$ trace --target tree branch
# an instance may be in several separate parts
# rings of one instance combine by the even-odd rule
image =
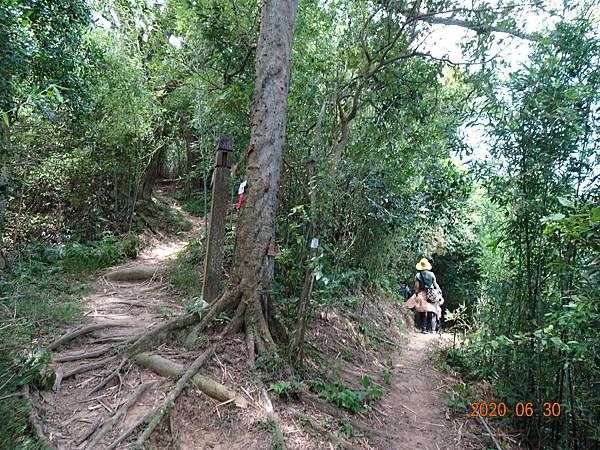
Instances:
[[[475,31],[478,33],[488,33],[495,32],[508,34],[525,40],[534,41],[540,41],[539,37],[534,35],[516,30],[498,26],[478,24],[459,19],[453,18],[436,17],[431,15],[425,15],[415,18],[418,20],[424,21],[433,24],[438,24],[450,26],[457,26]]]

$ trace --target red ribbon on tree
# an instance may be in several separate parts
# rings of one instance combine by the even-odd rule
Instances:
[[[247,181],[243,181],[240,185],[238,189],[239,198],[236,205],[236,209],[238,210],[240,209],[244,199],[245,195],[245,188],[247,184]]]
[[[236,205],[236,209],[238,210],[240,209],[244,199],[245,193],[241,193],[238,200]]]

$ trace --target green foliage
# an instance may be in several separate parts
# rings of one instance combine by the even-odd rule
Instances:
[[[330,384],[324,382],[320,380],[313,380],[309,382],[312,389],[321,397],[340,407],[344,408],[351,412],[356,413],[363,411],[370,411],[372,407],[382,396],[384,391],[379,387],[371,387],[369,379],[366,375],[362,378],[363,389],[352,389],[346,383],[342,381]]]
[[[271,450],[284,450],[284,444],[281,440],[280,436],[277,430],[277,425],[270,417],[266,420],[262,421],[256,421],[252,424],[256,429],[268,432],[272,435],[272,441]]]
[[[304,382],[294,379],[290,380],[281,380],[270,384],[269,389],[276,393],[280,397],[284,399],[288,399],[298,393],[304,390],[306,386]]]
[[[211,198],[210,197],[210,193],[196,193],[189,196],[184,193],[180,191],[173,196],[178,202],[182,209],[191,214],[195,216],[201,217],[208,216],[210,209]],[[207,197],[206,199],[207,203],[205,212],[205,196]]]
[[[231,321],[231,317],[229,313],[227,311],[223,311],[216,316],[214,320],[216,322],[219,324],[224,325],[230,322]]]
[[[91,18],[85,2],[78,0],[41,1],[17,0],[0,3],[0,21],[3,27],[3,37],[0,47],[0,110],[6,118],[5,122],[11,123],[15,117],[17,108],[28,102],[44,103],[44,97],[50,98],[55,97],[61,102],[74,102],[81,91],[85,70],[78,70],[86,57],[86,47],[83,41],[83,30]]]
[[[474,308],[476,326],[452,356],[456,365],[475,376],[489,379],[501,397],[512,403],[529,399],[539,404],[549,399],[562,403],[564,413],[559,417],[524,422],[514,418],[515,425],[521,428],[533,446],[565,449],[592,447],[600,435],[597,385],[598,373],[597,343],[599,338],[597,307],[598,279],[597,259],[599,230],[597,185],[598,146],[593,138],[598,132],[596,112],[600,89],[600,78],[595,68],[600,60],[600,42],[595,31],[597,24],[584,15],[560,23],[534,47],[528,64],[515,71],[486,102],[486,110],[491,124],[492,158],[480,168],[491,203],[482,203],[482,294]]]
[[[467,406],[471,397],[470,389],[463,384],[454,384],[450,392],[443,392],[443,395],[446,401],[447,406],[451,408],[463,411],[467,409]]]
[[[206,309],[207,303],[200,297],[195,297],[191,298],[186,309],[187,313],[191,314],[195,313],[201,315],[204,311],[205,307]]]
[[[270,382],[274,380],[280,380],[283,378],[281,372],[282,367],[283,363],[287,361],[282,355],[278,354],[261,354],[256,358],[255,368],[260,371],[261,379],[265,382]]]
[[[0,447],[8,449],[35,449],[42,448],[34,438],[30,437],[28,432],[30,425],[28,419],[31,406],[22,398],[18,395],[23,385],[30,383],[35,385],[40,389],[50,389],[54,384],[56,376],[52,368],[49,353],[43,349],[35,349],[29,353],[10,355],[6,354],[0,348],[0,379],[4,380],[0,388],[0,397],[4,397],[0,404],[0,417],[6,418],[10,417],[10,420],[3,420],[3,425],[0,431]]]
[[[598,46],[595,2],[565,2],[560,12],[555,5],[501,2],[494,8],[482,3],[472,10],[455,1],[427,3],[429,18],[447,9],[477,31],[463,43],[464,57],[478,70],[462,70],[428,57],[420,42],[431,24],[406,15],[405,2],[306,1],[299,4],[294,38],[287,127],[278,199],[274,293],[277,318],[287,326],[298,320],[298,301],[309,269],[315,278],[308,314],[319,308],[359,308],[358,288],[365,285],[393,296],[397,283],[413,284],[414,262],[430,256],[446,298],[447,318],[464,335],[444,359],[445,366],[491,380],[502,396],[513,399],[536,395],[563,401],[570,412],[557,420],[521,423],[532,444],[575,448],[588,446],[597,431],[599,398],[593,389],[599,362],[590,343],[597,342],[598,242],[599,210],[597,184]],[[152,184],[161,177],[179,179],[182,191],[175,194],[185,211],[204,215],[217,137],[224,132],[233,133],[238,170],[230,182],[233,193],[248,166],[242,155],[249,144],[255,55],[261,3],[256,1],[180,0],[153,1],[9,0],[0,3],[0,172],[0,251],[14,271],[2,276],[2,305],[11,318],[0,333],[16,333],[15,347],[24,348],[49,324],[75,316],[78,282],[70,282],[77,272],[96,270],[138,255],[137,231],[147,228],[175,233],[192,228],[182,215],[152,198]],[[549,22],[555,29],[535,35],[529,62],[503,79],[495,76],[500,57],[488,61],[496,37],[488,29],[520,29],[523,20],[540,12],[558,14]],[[198,237],[171,263],[169,285],[191,299],[188,310],[200,312],[204,247]],[[464,129],[472,120],[488,128],[490,156],[482,167],[459,167],[451,158],[455,152],[469,153],[463,142]],[[377,395],[369,385],[356,391],[339,384],[324,390],[332,402],[354,409]],[[361,344],[378,346],[384,341],[379,329],[359,320]],[[280,359],[260,357],[256,364],[267,379],[280,380]],[[225,244],[225,269],[229,272],[235,239],[235,214],[230,214]],[[312,258],[309,244],[314,237],[321,239],[317,255]],[[281,381],[273,384],[282,394],[295,388]],[[342,358],[353,359],[352,349],[344,348]]]
[[[169,285],[175,289],[188,295],[194,299],[198,299],[201,301],[203,278],[204,246],[201,238],[192,238],[184,248],[169,265]]]
[[[119,264],[124,261],[126,256],[124,244],[118,238],[111,234],[107,234],[100,241],[88,244],[81,244],[74,242],[65,245],[64,249],[63,266],[67,269],[77,272],[86,271],[91,271]]]
[[[468,332],[472,328],[471,320],[471,316],[467,312],[467,308],[465,304],[461,304],[453,310],[446,310],[445,314],[445,318],[446,322],[450,324],[451,328],[455,331],[458,331],[462,333]]]
[[[49,388],[53,383],[54,373],[50,364],[49,353],[38,346],[39,338],[72,321],[80,314],[79,299],[89,291],[87,284],[76,277],[72,271],[64,268],[62,258],[64,252],[59,247],[37,244],[31,244],[23,249],[17,262],[12,266],[10,272],[0,270],[0,377],[3,381],[0,385],[0,397],[15,394],[25,383],[34,382],[41,388]],[[11,421],[4,421],[0,431],[0,448],[38,448],[37,443],[27,435],[29,406],[17,395],[0,401],[0,417],[11,417]]]

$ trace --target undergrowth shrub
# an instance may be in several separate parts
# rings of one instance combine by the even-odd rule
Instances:
[[[170,287],[191,297],[201,297],[202,293],[204,257],[204,246],[201,237],[193,237],[183,250],[179,252],[174,260],[170,263],[169,270],[169,285]]]
[[[209,214],[210,209],[211,197],[210,193],[205,194],[201,192],[188,195],[182,191],[178,191],[173,196],[177,201],[183,210],[195,216],[202,217]],[[206,212],[205,209],[205,195],[207,195],[206,202]]]
[[[0,397],[11,396],[0,402],[0,416],[2,424],[0,428],[0,448],[10,448],[29,449],[38,448],[38,443],[27,435],[29,406],[16,394],[23,385],[32,381],[42,388],[48,387],[52,382],[46,369],[50,361],[49,354],[41,348],[41,338],[79,316],[81,310],[79,299],[90,290],[85,280],[63,266],[63,249],[37,243],[25,247],[8,271],[0,271]]]
[[[345,382],[341,380],[333,383],[328,383],[318,379],[310,381],[310,386],[319,396],[340,407],[342,407],[353,413],[357,413],[363,411],[370,411],[372,407],[383,395],[383,390],[379,387],[371,387],[369,378],[365,375],[362,379],[363,389],[353,389]]]
[[[301,381],[294,379],[289,380],[281,380],[270,384],[268,389],[278,394],[279,398],[287,399],[300,392],[304,390],[306,387],[305,383]]]
[[[111,234],[106,234],[100,241],[84,244],[75,242],[64,245],[64,257],[62,261],[65,268],[74,271],[91,271],[115,265],[124,261],[126,256],[126,248],[123,242],[115,236]],[[127,250],[132,251],[128,246]]]

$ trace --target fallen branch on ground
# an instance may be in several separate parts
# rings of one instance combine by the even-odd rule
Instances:
[[[113,427],[128,410],[132,406],[137,402],[146,389],[156,383],[156,381],[149,381],[151,382],[144,383],[139,386],[125,404],[118,409],[111,417],[106,420],[95,435],[89,442],[85,449],[90,450],[94,449],[98,445],[105,435],[111,431]]]
[[[137,440],[136,444],[140,449],[167,412],[171,410],[175,401],[190,379],[197,373],[200,368],[212,355],[216,347],[212,346],[199,356],[183,374],[169,393],[163,402],[155,411],[151,417],[147,426]]]
[[[495,436],[495,435],[487,423],[487,422],[482,416],[478,415],[477,416],[480,422],[484,427],[491,438],[497,449],[498,450],[502,450],[502,448],[498,442]]]
[[[76,330],[63,336],[52,343],[46,348],[51,351],[52,351],[62,345],[75,339],[80,336],[94,332],[105,328],[114,327],[128,327],[132,325],[125,323],[105,322],[107,323],[96,324],[90,325],[86,327]]]
[[[89,429],[82,434],[75,442],[76,445],[79,446],[84,442],[89,439],[90,436],[95,432],[101,424],[103,419],[99,416],[89,428]]]
[[[209,378],[199,374],[197,374],[190,379],[193,384],[210,397],[223,402],[234,399],[237,407],[247,407],[247,401],[229,388]],[[176,378],[180,376],[184,373],[184,367],[161,356],[157,355],[152,355],[148,353],[141,353],[134,356],[134,360],[139,364],[155,372],[160,375],[172,378]]]

